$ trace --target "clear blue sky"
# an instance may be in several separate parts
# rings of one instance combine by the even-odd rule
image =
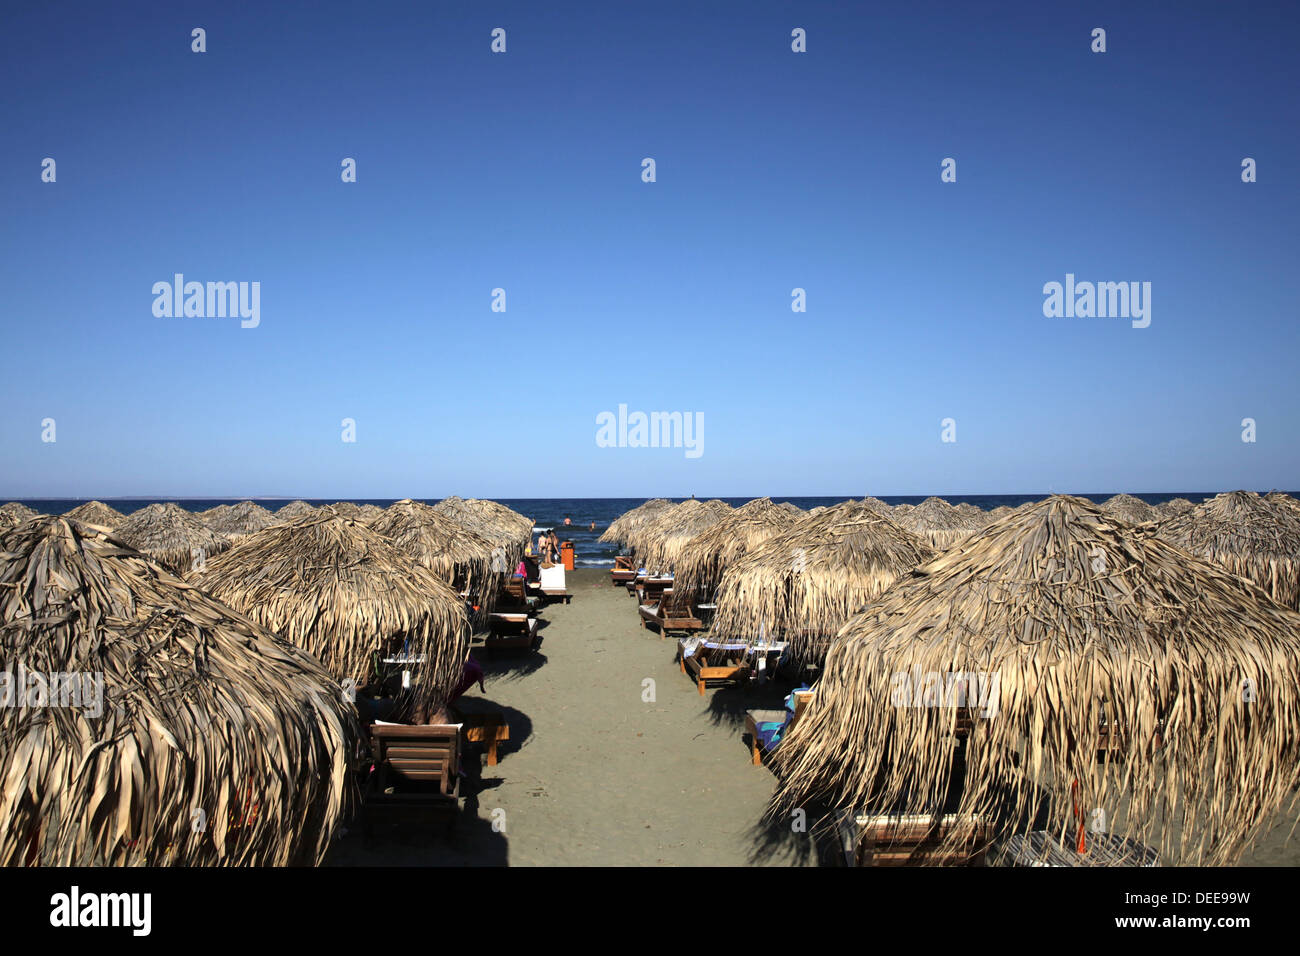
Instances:
[[[1300,15],[1293,4],[1041,4],[647,3],[337,4],[6,4],[0,28],[4,296],[0,406],[0,495],[608,496],[1210,490],[1300,486],[1297,300]],[[194,280],[260,281],[261,327],[227,319],[154,317],[151,287],[179,272]],[[1081,280],[1152,282],[1152,321],[1044,318],[1042,286],[1071,272]],[[703,413],[705,451],[596,447],[596,415],[618,407]],[[957,159],[958,183],[940,183],[942,158]],[[340,182],[342,158],[358,160],[358,183]],[[208,53],[189,52],[194,26],[206,28]],[[790,52],[792,28],[807,29],[808,53]],[[1240,161],[1257,159],[1259,182],[1241,183]],[[792,288],[807,289],[808,313],[791,313]],[[490,52],[490,30],[507,29],[507,53]],[[1107,29],[1107,53],[1089,51],[1094,26]],[[40,182],[42,158],[57,160],[57,183]],[[357,443],[340,441],[342,418],[357,420]],[[507,313],[489,310],[494,287],[506,289]],[[657,183],[640,181],[645,156],[657,160]],[[1244,417],[1257,420],[1257,442],[1239,440]],[[957,443],[940,442],[945,417],[957,421]],[[57,442],[41,442],[42,419],[56,419]]]

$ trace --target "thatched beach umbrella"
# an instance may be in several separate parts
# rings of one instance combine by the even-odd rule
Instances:
[[[264,508],[250,501],[245,501],[232,505],[223,505],[197,515],[208,527],[233,539],[261,530],[277,523],[277,517]]]
[[[449,585],[358,519],[346,517],[327,506],[292,522],[273,526],[243,539],[188,578],[216,598],[318,658],[333,677],[366,685],[378,675],[376,660],[396,653],[424,658],[415,692],[418,711],[437,709],[460,677],[468,651],[468,628],[464,603]]]
[[[894,518],[894,510],[892,506],[880,499],[870,496],[861,499],[861,503],[880,514]]]
[[[716,588],[725,568],[774,535],[789,529],[801,513],[791,511],[765,497],[753,500],[725,514],[713,525],[689,540],[682,549],[675,565],[676,572],[675,589],[709,592]]]
[[[938,550],[943,550],[953,546],[987,524],[982,512],[970,505],[971,511],[959,510],[941,498],[931,496],[907,512],[894,517],[897,523]]]
[[[1256,587],[1161,540],[1151,526],[1133,526],[1076,497],[1057,496],[1001,520],[903,579],[845,626],[832,645],[814,700],[776,753],[782,783],[774,807],[799,806],[806,800],[869,814],[972,814],[993,822],[1001,836],[1041,829],[1040,816],[1074,848],[1081,816],[1092,826],[1101,814],[1109,835],[1156,846],[1164,862],[1223,863],[1232,859],[1293,792],[1300,761],[1300,616],[1279,606]],[[953,679],[977,676],[984,689],[978,702],[953,697]],[[953,736],[963,718],[970,727],[959,761]],[[956,799],[950,787],[955,766],[960,787]]]
[[[8,502],[0,506],[0,521],[9,519],[8,524],[14,525],[38,516],[39,512],[18,502]]]
[[[1192,509],[1195,505],[1188,499],[1180,497],[1175,497],[1154,507],[1158,513],[1157,521],[1163,520],[1183,513]]]
[[[1108,499],[1100,505],[1100,510],[1109,515],[1116,516],[1132,524],[1138,524],[1159,520],[1160,514],[1155,507],[1140,499],[1128,494],[1118,494]]]
[[[909,503],[901,503],[892,507],[891,516],[895,521],[899,521],[904,516],[913,511],[916,506]]]
[[[670,509],[663,510],[636,533],[632,542],[642,564],[652,571],[667,572],[673,569],[687,543],[697,535],[710,528],[736,509],[718,499],[703,501],[690,499]]]
[[[485,599],[494,593],[502,576],[514,568],[507,567],[505,551],[448,515],[420,502],[404,499],[393,504],[371,527],[424,567],[432,571],[443,580],[460,588],[474,589]]]
[[[622,546],[627,545],[634,532],[664,509],[675,505],[667,499],[658,498],[647,501],[621,515],[612,522],[598,540],[603,543],[610,543]]]
[[[1161,537],[1205,559],[1255,583],[1282,605],[1300,609],[1300,507],[1286,502],[1286,496],[1262,497],[1251,491],[1233,491],[1207,500],[1187,511],[1159,523],[1156,528]]]
[[[725,569],[716,597],[717,611],[711,630],[731,641],[750,642],[781,637],[791,642],[791,656],[805,660],[818,658],[820,642],[835,635],[852,614],[922,562],[934,557],[935,551],[911,533],[859,501],[849,501],[801,519],[784,532],[770,538]]]
[[[995,507],[988,512],[989,523],[1000,519],[1012,513],[1015,509],[1004,505]]]
[[[494,546],[504,549],[509,567],[512,571],[528,548],[533,525],[532,521],[502,506],[489,507],[497,503],[451,496],[432,506],[435,511],[446,516],[459,523],[472,532],[492,542]]]
[[[111,529],[116,529],[126,518],[121,512],[97,500],[92,500],[76,507],[66,512],[65,517],[70,519]]]
[[[274,517],[281,522],[295,519],[311,512],[315,510],[313,506],[302,500],[294,500],[282,506],[274,512]]]
[[[339,501],[329,506],[338,514],[359,521],[364,524],[368,525],[379,519],[384,513],[384,509],[369,503],[360,505],[350,501]]]
[[[334,831],[351,810],[354,792],[349,765],[359,733],[354,710],[318,661],[192,587],[95,526],[47,516],[0,535],[0,665],[8,676],[0,716],[0,865],[279,865],[321,862]]]
[[[230,538],[209,528],[189,512],[171,502],[151,504],[127,516],[115,530],[115,535],[130,546],[147,554],[176,573],[183,574],[230,547]]]

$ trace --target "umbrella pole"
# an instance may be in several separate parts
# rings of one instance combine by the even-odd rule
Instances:
[[[1072,794],[1073,810],[1077,823],[1077,831],[1076,850],[1079,855],[1086,855],[1087,847],[1084,824],[1078,798],[1079,782],[1076,778],[1072,783]]]

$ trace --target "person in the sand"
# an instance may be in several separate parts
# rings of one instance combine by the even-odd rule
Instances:
[[[552,564],[560,562],[560,543],[558,537],[552,528],[549,534],[549,544]]]

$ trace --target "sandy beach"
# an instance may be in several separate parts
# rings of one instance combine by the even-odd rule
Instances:
[[[552,603],[544,609],[540,652],[501,654],[493,661],[478,651],[486,672],[486,695],[473,691],[459,702],[465,712],[499,709],[506,713],[512,735],[495,767],[467,759],[464,811],[450,839],[438,831],[423,838],[411,829],[376,834],[370,847],[357,831],[342,837],[326,862],[331,865],[480,865],[677,866],[806,865],[817,862],[809,838],[758,825],[775,782],[769,769],[752,766],[742,733],[745,709],[781,706],[784,684],[748,691],[723,687],[701,696],[676,663],[673,642],[639,626],[634,603],[623,588],[611,587],[607,569],[570,572],[571,604]],[[493,811],[504,810],[505,832],[493,832]],[[654,702],[642,702],[644,680],[654,680]]]

